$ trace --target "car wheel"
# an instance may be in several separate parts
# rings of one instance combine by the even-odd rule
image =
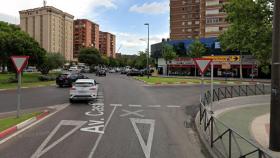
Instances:
[[[74,103],[74,100],[70,99],[69,100],[70,103]]]
[[[59,88],[63,88],[63,85],[61,84],[57,86],[61,87]]]

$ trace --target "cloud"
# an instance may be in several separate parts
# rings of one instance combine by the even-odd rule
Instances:
[[[163,14],[169,11],[169,2],[167,1],[163,1],[165,2],[159,2],[145,3],[140,6],[141,5],[137,5],[137,4],[130,7],[129,11],[138,13],[151,14]]]
[[[116,35],[117,41],[117,48],[118,50],[121,46],[120,52],[123,54],[137,54],[139,50],[140,51],[144,51],[147,47],[147,37],[142,35],[130,33],[124,32],[112,32]],[[166,32],[167,33],[151,35],[150,38],[150,44],[161,42],[162,38],[168,38],[169,34]]]
[[[87,15],[92,13],[92,11],[98,8],[113,9],[117,9],[116,0],[47,0],[47,5],[49,6],[53,6],[63,11],[73,15],[77,18],[82,18]],[[0,6],[1,19],[7,19],[5,18],[15,17],[19,18],[19,14],[18,11],[23,10],[40,7],[43,6],[43,1],[41,0],[0,0],[1,5]]]

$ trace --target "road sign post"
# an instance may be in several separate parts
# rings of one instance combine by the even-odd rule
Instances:
[[[26,66],[28,62],[29,56],[11,56],[11,59],[16,69],[17,73],[18,82],[17,91],[17,118],[19,118],[20,114],[21,98],[21,84],[22,72],[23,70]]]
[[[210,87],[211,93],[211,98],[210,111],[213,112],[213,102],[214,98],[213,93],[214,85],[213,85],[214,71],[214,62],[211,62],[211,89]]]
[[[198,67],[201,74],[201,85],[200,96],[202,97],[204,89],[204,74],[206,71],[209,65],[212,61],[212,59],[202,58],[193,58],[194,61],[196,66]]]

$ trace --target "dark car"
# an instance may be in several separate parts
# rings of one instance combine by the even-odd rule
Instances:
[[[106,76],[106,70],[102,69],[101,70],[97,70],[96,72],[96,76]]]
[[[130,70],[127,74],[127,76],[143,76],[143,74],[140,70],[134,69]]]
[[[76,80],[81,79],[85,79],[89,78],[80,73],[63,73],[59,75],[56,79],[56,83],[59,87],[68,86],[72,86],[72,82],[73,84]]]

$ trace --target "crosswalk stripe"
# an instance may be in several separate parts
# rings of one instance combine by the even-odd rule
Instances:
[[[142,107],[142,105],[136,105],[130,104],[127,106],[132,107]]]
[[[161,107],[161,105],[148,105],[148,107],[154,108]]]
[[[182,106],[172,105],[167,105],[167,107],[172,108],[180,108]]]

